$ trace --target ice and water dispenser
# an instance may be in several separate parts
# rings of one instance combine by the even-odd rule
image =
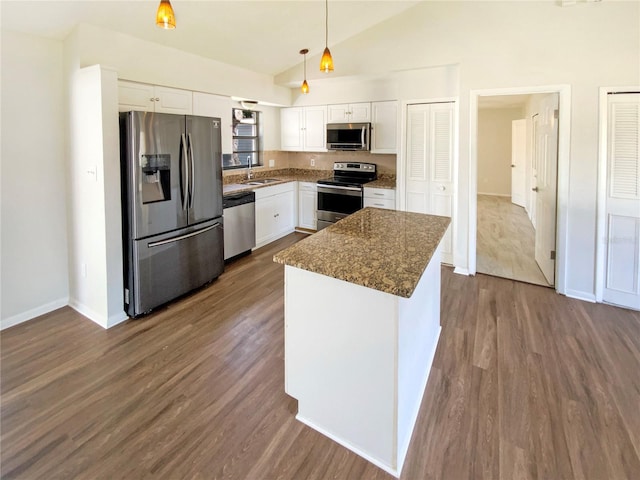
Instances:
[[[142,183],[142,194],[143,204],[164,201],[171,199],[170,173],[171,167],[171,158],[170,154],[143,154],[141,157]]]

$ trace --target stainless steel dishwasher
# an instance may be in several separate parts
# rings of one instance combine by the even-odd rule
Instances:
[[[249,252],[255,245],[255,193],[253,191],[240,193],[223,196],[224,236],[224,260]]]

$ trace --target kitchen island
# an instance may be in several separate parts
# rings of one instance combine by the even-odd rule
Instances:
[[[299,401],[297,419],[329,437],[392,474],[399,477],[407,451],[440,334],[440,243],[450,223],[450,218],[399,211],[366,208],[276,254],[273,260],[285,265],[285,391]]]

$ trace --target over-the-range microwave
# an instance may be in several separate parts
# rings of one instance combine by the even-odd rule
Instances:
[[[370,150],[370,145],[371,123],[333,123],[326,126],[327,132],[326,141],[328,150],[351,151],[358,150]]]

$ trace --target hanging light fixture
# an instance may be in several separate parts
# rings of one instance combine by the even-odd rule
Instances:
[[[310,51],[307,49],[303,49],[298,52],[304,56],[304,80],[301,86],[301,91],[304,95],[309,93],[309,86],[306,79],[306,54]]]
[[[156,14],[156,25],[162,28],[167,29],[176,29],[175,15],[169,0],[161,0]]]
[[[328,47],[328,0],[325,0],[325,48],[321,59],[320,66],[320,71],[327,73],[334,70],[333,60],[330,51]]]

